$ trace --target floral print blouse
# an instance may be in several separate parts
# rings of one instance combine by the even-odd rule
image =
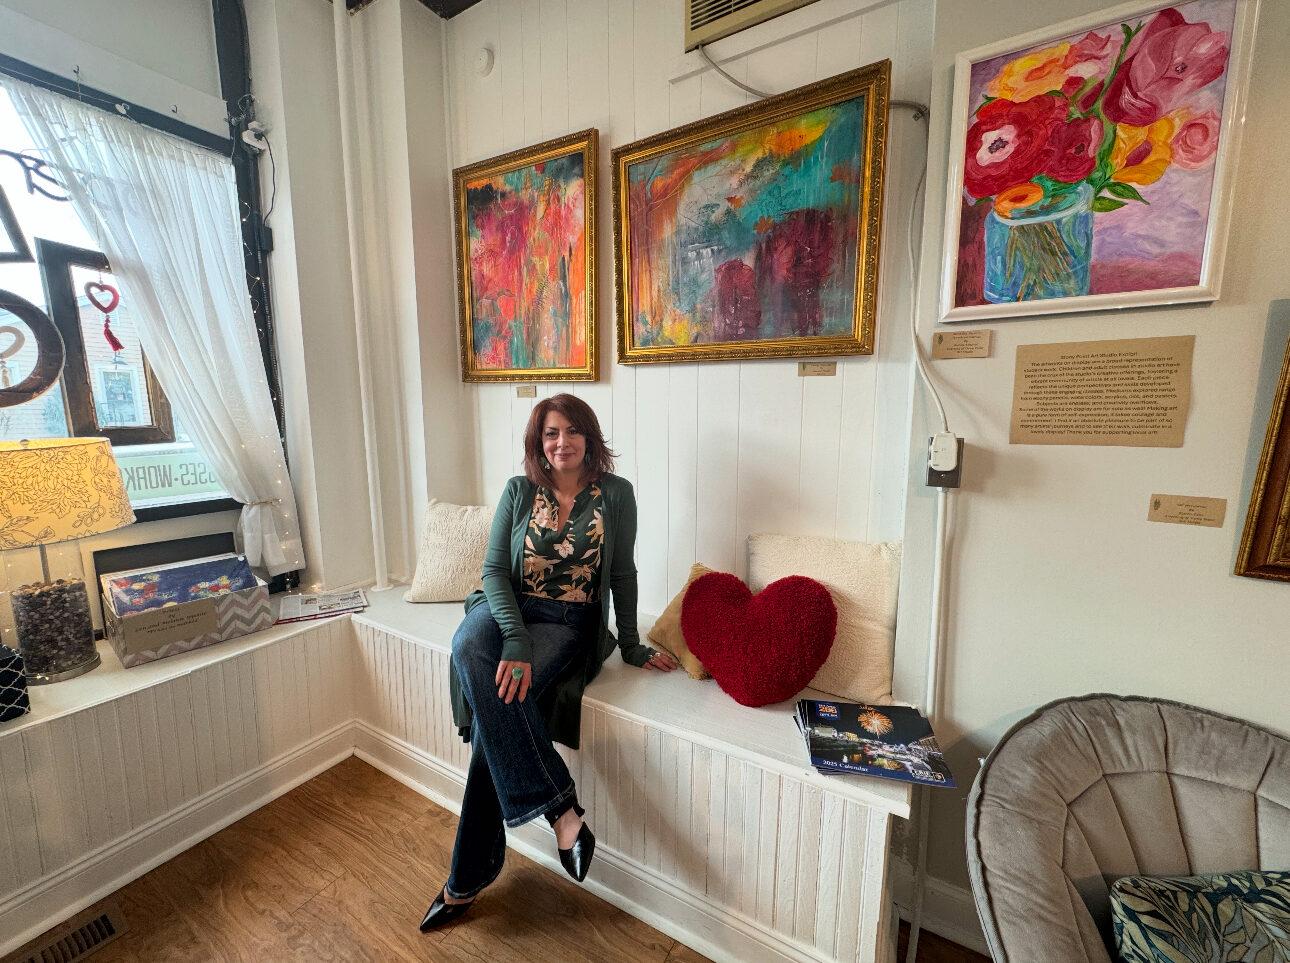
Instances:
[[[535,495],[528,530],[525,537],[523,582],[525,594],[566,602],[589,602],[597,599],[596,586],[599,573],[604,532],[604,504],[600,487],[593,483],[584,488],[576,497],[568,519],[558,529],[559,506],[555,493],[540,485]]]

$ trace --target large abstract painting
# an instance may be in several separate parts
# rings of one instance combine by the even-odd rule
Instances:
[[[598,131],[592,129],[454,170],[462,373],[465,381],[594,381],[597,377],[595,297],[595,169]]]
[[[613,150],[619,360],[627,363],[872,353],[890,63],[882,62]]]
[[[1139,2],[961,55],[957,64],[951,174],[947,204],[942,320],[952,321],[1217,299],[1227,216],[1227,183],[1234,160],[1253,20],[1250,0],[1198,0],[1169,4]]]

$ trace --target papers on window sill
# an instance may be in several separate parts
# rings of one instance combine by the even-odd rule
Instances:
[[[282,597],[277,624],[320,619],[364,610],[368,605],[364,590],[355,590],[329,593],[288,595]]]

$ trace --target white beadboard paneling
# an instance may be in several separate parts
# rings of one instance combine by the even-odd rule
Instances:
[[[840,892],[841,855],[839,847],[831,843],[843,839],[842,812],[844,804],[833,794],[825,794],[822,801],[819,837],[820,841],[818,871],[816,875],[818,882],[814,943],[826,956],[835,952],[838,906],[844,895]]]
[[[302,759],[315,759],[368,733],[392,750],[387,757],[435,774],[439,786],[461,785],[468,752],[452,727],[448,695],[449,654],[443,646],[348,619],[331,622],[86,709],[0,736],[0,927],[13,918],[35,933],[34,905],[42,893],[63,892],[83,876],[96,881],[70,899],[96,899],[163,856],[156,842],[176,820],[196,819],[193,842],[220,827],[219,817],[193,815],[253,784],[274,795],[295,782],[274,780],[271,773],[288,770],[305,779]],[[625,873],[652,893],[675,893],[704,920],[693,935],[719,959],[748,959],[747,946],[761,945],[768,960],[872,960],[882,925],[889,816],[744,759],[595,701],[584,705],[581,750],[562,750],[599,838],[602,869],[591,883]],[[746,950],[733,957],[711,941],[718,929]],[[139,846],[150,855],[130,863],[121,853]],[[640,889],[628,903],[639,910]]]
[[[824,841],[820,835],[822,816],[822,792],[812,787],[803,787],[799,810],[798,855],[794,876],[796,887],[794,935],[799,939],[809,943],[814,941],[818,894],[820,889],[819,861],[821,849],[826,846],[836,848],[836,841]]]
[[[864,869],[867,862],[867,847],[868,813],[863,807],[847,801],[844,810],[842,866],[835,954],[838,959],[853,959],[858,955],[860,948],[860,926],[861,910],[866,894],[863,890],[865,882]]]
[[[131,826],[124,765],[124,754],[122,748],[122,735],[114,706],[109,703],[91,709],[82,714],[88,721],[93,730],[98,750],[103,782],[103,796],[105,801],[100,820],[105,839],[116,839],[128,832]],[[212,774],[211,783],[217,783],[216,779]]]
[[[840,360],[837,377],[798,379],[795,361],[627,366],[614,364],[613,257],[610,151],[612,147],[746,103],[751,98],[708,69],[672,80],[683,51],[681,0],[486,0],[447,24],[451,68],[456,165],[588,126],[600,129],[602,148],[598,266],[602,381],[569,388],[593,405],[618,455],[618,472],[634,482],[643,520],[637,546],[642,612],[659,613],[679,587],[694,560],[743,575],[746,534],[771,530],[874,540],[898,537],[902,528],[911,358],[907,319],[910,284],[904,251],[909,199],[925,132],[899,110],[892,117],[876,356]],[[827,26],[774,42],[774,22],[762,26],[754,52],[725,61],[723,66],[743,81],[776,93],[888,57],[893,58],[893,96],[927,100],[933,0],[905,0],[877,5],[867,0],[833,2]],[[478,425],[479,501],[493,503],[506,479],[518,470],[522,423],[532,402],[516,399],[511,386],[471,385]],[[474,55],[483,43],[494,43],[498,63],[488,79],[473,73]],[[541,396],[561,387],[542,385]]]
[[[118,696],[114,699],[7,733],[0,728],[0,929],[7,911],[20,903],[15,894],[37,890],[75,865],[111,849],[255,772],[264,763],[284,757],[352,720],[350,651],[355,645],[348,620],[327,623],[247,652]],[[314,711],[330,697],[335,707],[324,712]],[[261,713],[248,712],[256,698],[262,699]]]
[[[862,814],[867,824],[864,835],[866,842],[866,856],[862,871],[862,877],[867,882],[884,879],[887,871],[887,862],[890,846],[890,821],[885,819],[875,820],[873,811]],[[886,922],[885,918],[890,908],[875,900],[861,902],[859,946],[877,946]]]
[[[12,853],[13,889],[28,880],[41,876],[43,866],[36,823],[35,803],[26,753],[21,738],[0,739],[0,771],[6,775],[0,783],[0,795],[3,799],[9,849]]]

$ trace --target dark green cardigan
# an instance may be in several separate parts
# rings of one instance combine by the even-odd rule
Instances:
[[[627,480],[608,473],[599,479],[604,501],[604,539],[598,583],[600,618],[588,631],[585,660],[576,664],[544,694],[541,705],[551,738],[577,750],[583,689],[593,680],[616,644],[626,663],[642,667],[653,651],[640,642],[637,626],[637,573],[634,561],[637,511],[633,488]],[[517,596],[522,590],[524,539],[529,525],[536,486],[524,476],[516,476],[509,481],[495,511],[483,571],[483,590],[472,593],[465,603],[466,613],[486,599],[504,637],[502,661],[532,661],[532,639],[520,616]],[[463,739],[469,742],[472,714],[454,668],[449,677],[453,718]],[[618,633],[616,640],[609,627],[609,609],[612,596]]]

